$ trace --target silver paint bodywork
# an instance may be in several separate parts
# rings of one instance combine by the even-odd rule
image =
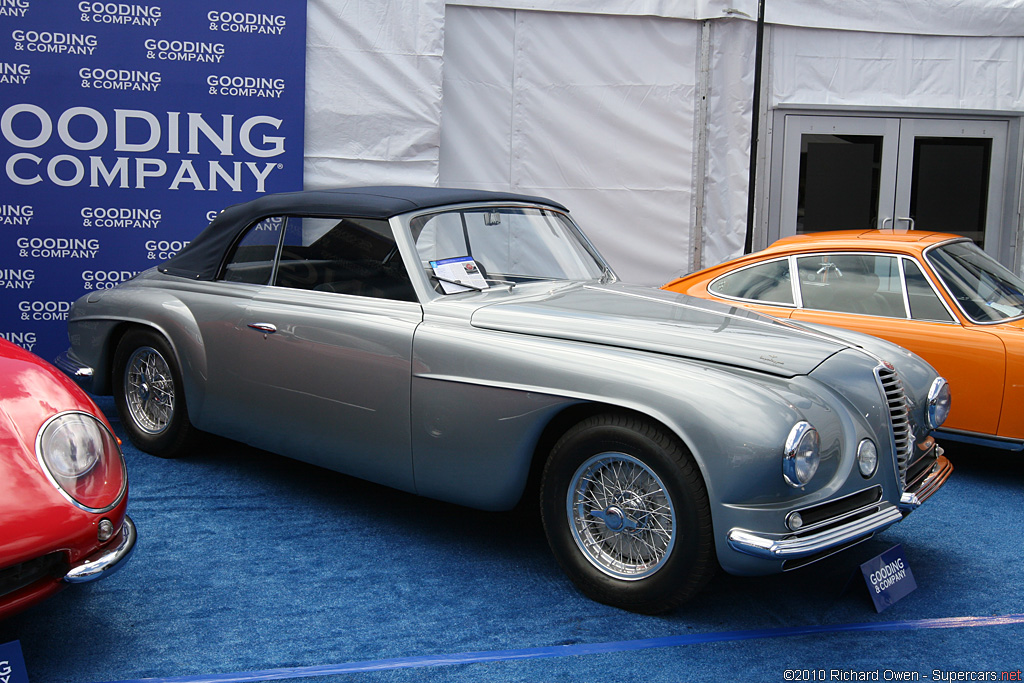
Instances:
[[[75,378],[93,393],[110,393],[111,358],[119,336],[131,324],[149,328],[166,337],[182,370],[190,420],[197,428],[395,488],[480,509],[503,510],[514,508],[554,439],[583,415],[606,409],[639,413],[668,428],[689,448],[703,476],[710,501],[719,563],[737,575],[779,572],[785,558],[737,549],[728,534],[739,529],[769,540],[790,536],[787,514],[874,487],[881,488],[881,529],[896,521],[903,492],[892,451],[889,417],[874,371],[884,359],[896,366],[910,404],[916,442],[925,443],[925,397],[936,374],[924,361],[895,345],[853,333],[782,322],[741,309],[665,291],[620,284],[610,277],[584,282],[549,281],[450,295],[439,294],[421,269],[410,268],[417,303],[222,281],[193,281],[151,270],[113,289],[91,293],[75,303],[69,319],[70,360],[93,371]],[[821,466],[809,485],[795,489],[782,479],[781,453],[789,431],[800,420],[811,422],[821,435]],[[879,467],[869,480],[859,475],[854,454],[864,437],[878,445]],[[406,263],[419,263],[409,228],[412,214],[390,218]]]

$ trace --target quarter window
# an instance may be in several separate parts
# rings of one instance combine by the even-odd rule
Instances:
[[[282,227],[285,219],[281,217],[269,217],[252,226],[237,245],[225,266],[222,279],[226,281],[265,285],[269,284]]]
[[[944,322],[953,322],[953,319],[943,304],[916,262],[909,259],[904,259],[904,267],[908,298],[912,318],[916,320]]]
[[[726,275],[714,281],[709,288],[712,293],[725,297],[777,304],[794,305],[788,259],[781,259],[749,267]]]

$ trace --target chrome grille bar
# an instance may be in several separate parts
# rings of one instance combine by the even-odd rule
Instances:
[[[886,365],[875,367],[876,376],[886,401],[889,413],[892,444],[897,466],[901,492],[906,489],[906,475],[913,446],[913,434],[910,422],[908,405],[902,384],[895,370]]]

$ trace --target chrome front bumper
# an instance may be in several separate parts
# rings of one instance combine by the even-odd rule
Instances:
[[[913,480],[908,483],[907,489],[902,496],[898,507],[905,513],[909,513],[921,505],[943,485],[953,471],[953,464],[942,455],[941,450],[932,466],[920,474]]]
[[[898,506],[887,504],[869,515],[804,535],[793,534],[780,538],[775,538],[738,528],[731,529],[727,536],[729,545],[733,550],[763,559],[780,561],[791,560],[826,554],[831,550],[839,550],[863,540],[901,520],[907,514],[919,506],[945,483],[953,469],[952,463],[940,454],[933,465],[908,486],[908,490],[903,494]]]
[[[126,515],[123,522],[118,542],[86,559],[85,563],[70,570],[63,578],[63,582],[75,584],[91,582],[108,576],[125,565],[130,558],[135,548],[137,537],[136,527],[131,519]]]
[[[802,558],[821,553],[833,548],[847,545],[856,540],[865,540],[873,534],[901,520],[903,515],[898,508],[889,506],[865,518],[830,529],[805,536],[790,536],[778,539],[773,539],[740,529],[731,529],[728,535],[729,544],[734,550],[764,559],[777,560],[786,560]]]

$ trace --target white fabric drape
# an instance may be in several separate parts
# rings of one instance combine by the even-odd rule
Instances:
[[[564,203],[624,280],[660,285],[688,259],[688,230],[691,219],[696,60],[701,31],[699,23],[646,17],[616,17],[453,7],[447,12],[441,172],[442,185],[511,190],[543,195]]]

